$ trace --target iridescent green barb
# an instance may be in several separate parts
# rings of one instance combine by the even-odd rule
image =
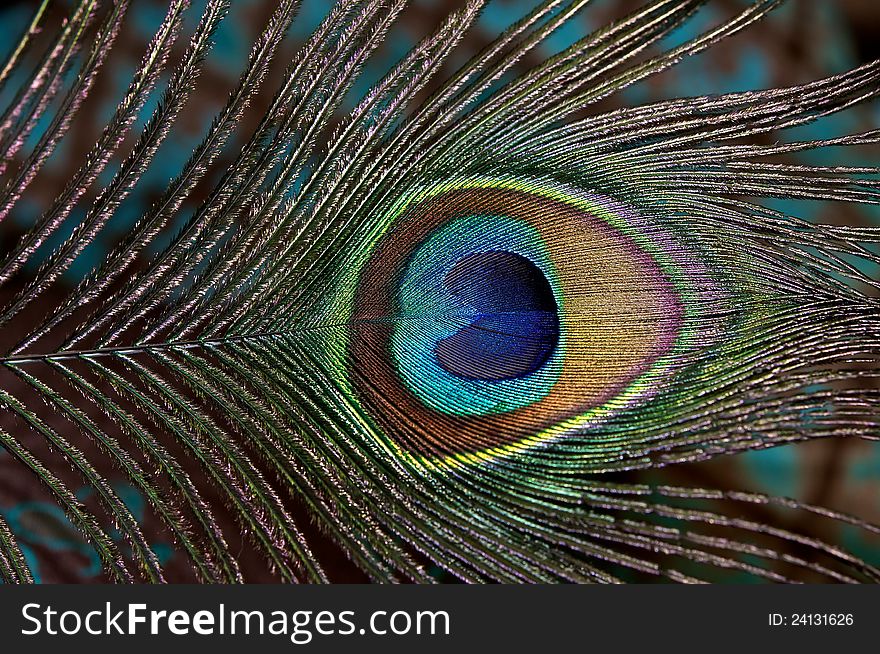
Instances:
[[[0,429],[0,447],[36,478],[95,549],[110,580],[176,582],[107,472],[123,476],[141,494],[198,581],[242,582],[256,573],[241,560],[242,538],[277,580],[312,582],[334,580],[325,553],[327,540],[372,580],[432,582],[446,574],[468,582],[620,582],[641,574],[679,582],[714,580],[719,569],[767,580],[880,581],[880,570],[838,545],[777,523],[759,508],[784,507],[879,535],[880,526],[819,506],[756,493],[633,482],[622,475],[819,438],[879,439],[880,280],[868,273],[879,265],[880,228],[807,221],[771,208],[774,198],[880,205],[879,167],[793,165],[784,156],[824,147],[878,144],[880,129],[821,141],[780,141],[777,135],[873,97],[880,91],[880,61],[800,86],[677,99],[603,112],[599,102],[751,26],[780,3],[760,0],[669,50],[666,38],[710,3],[698,0],[654,0],[526,70],[521,63],[591,2],[545,0],[464,64],[454,55],[488,2],[466,0],[352,104],[358,80],[409,4],[406,0],[338,0],[290,60],[288,31],[303,2],[275,2],[228,97],[177,169],[162,170],[163,188],[95,268],[69,287],[68,274],[86,250],[111,237],[114,219],[157,166],[162,145],[179,137],[231,3],[172,1],[119,98],[66,181],[0,256],[0,317],[6,349],[0,355],[0,405],[16,427]],[[0,95],[0,220],[14,218],[76,126],[98,80],[105,76],[134,3],[81,1],[59,22],[42,2],[0,68],[0,92],[15,80],[19,92]],[[17,536],[0,514],[0,576],[9,583],[35,580]],[[87,505],[74,490],[84,483],[96,501]],[[37,39],[42,24],[57,31]]]

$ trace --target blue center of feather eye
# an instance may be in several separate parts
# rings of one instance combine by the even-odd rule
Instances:
[[[538,230],[524,221],[501,215],[476,214],[454,219],[437,228],[414,249],[403,270],[396,295],[398,313],[393,323],[390,351],[402,382],[427,406],[436,411],[457,416],[491,415],[512,411],[541,400],[550,392],[562,369],[566,344],[564,306],[550,256]]]
[[[558,309],[550,283],[539,268],[529,259],[514,253],[503,251],[489,251],[471,254],[457,261],[444,277],[444,285],[460,304],[473,312],[472,322],[435,344],[434,353],[440,366],[448,372],[462,378],[483,381],[497,381],[519,378],[537,371],[551,358],[558,344],[560,332]]]

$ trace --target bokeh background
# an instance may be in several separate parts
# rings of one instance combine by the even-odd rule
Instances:
[[[792,85],[835,74],[880,56],[880,3],[875,0],[791,0],[763,22],[660,75],[609,98],[590,112],[674,97]],[[880,445],[843,438],[788,446],[650,473],[633,473],[620,477],[632,481],[749,490],[785,496],[847,512],[880,525]],[[96,242],[85,251],[67,273],[64,283],[73,284],[90,271],[161,194],[172,172],[185,162],[240,74],[252,42],[265,25],[275,4],[268,0],[233,0],[230,16],[223,22],[195,93],[182,114],[173,138],[165,142],[148,172]],[[168,4],[152,0],[133,0],[123,31],[80,114],[76,128],[65,137],[45,170],[0,229],[0,253],[10,250],[21,233],[40,215],[94,142],[102,124],[110,117],[150,38],[163,17]],[[17,534],[38,581],[103,582],[97,553],[82,540],[44,491],[0,449],[0,511]],[[342,111],[352,107],[365,91],[451,10],[463,3],[459,0],[414,0],[349,94]],[[745,515],[836,543],[875,564],[880,564],[880,539],[811,515],[781,513],[782,509],[756,507]],[[520,64],[521,70],[569,45],[592,30],[638,6],[638,0],[597,0]],[[535,6],[535,0],[493,0],[447,66],[448,72],[482,48],[501,30]],[[871,102],[781,135],[769,134],[764,141],[824,138],[880,127],[880,102]],[[297,47],[319,22],[331,3],[327,0],[304,0],[299,16],[253,106],[266,106],[283,67],[296,55]],[[816,221],[880,226],[880,211],[875,207],[854,207],[810,202],[778,201],[771,206]],[[156,526],[143,498],[114,470],[107,471],[120,493],[150,535],[159,556],[173,570],[176,554],[167,534]],[[29,23],[38,2],[0,2],[0,62]],[[745,6],[745,0],[712,0],[689,24],[666,39],[663,46],[676,45]],[[837,149],[802,153],[796,160],[816,164],[878,165],[877,149]],[[359,581],[364,578],[329,544],[324,545],[329,570],[338,581]],[[41,42],[70,13],[70,1],[51,2]],[[86,195],[54,240],[42,246],[48,251],[67,237],[94,197]],[[217,177],[207,176],[195,191],[168,236],[207,194]],[[154,109],[168,77],[167,71],[131,132],[136,135]],[[205,0],[194,0],[183,33],[191,34]],[[15,90],[14,80],[0,95],[0,111],[8,104]],[[255,126],[260,112],[252,110],[241,131],[245,135]],[[0,427],[15,433],[16,425],[10,416],[0,415]],[[82,486],[77,494],[88,503],[93,491]],[[29,138],[34,143],[47,124],[39,124]],[[172,59],[180,57],[187,39],[180,39]],[[111,164],[101,178],[105,183],[116,170]],[[231,159],[238,148],[233,142],[224,156]],[[744,581],[732,573],[718,581]],[[248,577],[254,581],[269,579],[256,573]],[[181,562],[180,579],[187,579]]]

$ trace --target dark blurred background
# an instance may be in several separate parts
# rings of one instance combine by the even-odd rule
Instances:
[[[791,0],[768,19],[707,52],[601,103],[590,112],[665,98],[797,84],[844,71],[880,56],[880,3],[875,0]],[[629,475],[628,480],[760,491],[822,505],[880,524],[880,446],[852,440],[835,439],[772,449],[654,473]],[[76,261],[63,283],[73,284],[95,266],[162,192],[170,177],[186,160],[242,70],[250,45],[264,27],[274,5],[266,0],[234,0],[230,17],[223,22],[197,89],[181,116],[173,138],[164,143],[153,165],[98,239]],[[150,0],[133,0],[123,31],[71,131],[8,220],[0,224],[0,252],[8,252],[24,229],[43,211],[84,156],[115,107],[152,34],[164,16],[167,3]],[[63,514],[9,456],[0,452],[0,511],[18,534],[37,577],[43,581],[102,581],[96,554],[74,531]],[[416,42],[428,34],[461,0],[415,0],[365,70],[343,108],[348,108]],[[856,529],[826,524],[812,515],[787,516],[769,508],[753,511],[749,517],[772,519],[791,529],[825,538],[880,565],[880,541]],[[634,0],[597,0],[520,64],[523,69],[568,45],[613,18],[621,16],[641,4]],[[255,109],[268,104],[280,72],[331,5],[327,0],[307,0],[240,133],[249,135],[261,113]],[[479,50],[501,30],[535,6],[534,0],[493,0],[449,64],[448,71]],[[764,140],[822,138],[880,127],[880,103],[874,101],[782,135],[768,135]],[[847,224],[880,225],[880,212],[873,208],[781,201],[771,205],[811,220]],[[13,46],[38,5],[35,1],[0,3],[0,61]],[[745,0],[713,0],[689,24],[665,40],[664,45],[679,43],[745,6]],[[877,165],[877,150],[839,148],[801,154],[797,160],[817,164]],[[142,497],[120,477],[114,483],[149,532],[152,519]],[[38,45],[70,12],[71,2],[50,2],[44,33],[37,37]],[[217,177],[208,174],[181,210],[181,221],[206,196]],[[87,193],[47,251],[68,235],[95,195]],[[157,529],[153,535],[157,553],[173,568],[176,555],[165,534]],[[327,554],[338,580],[361,580],[342,557]],[[155,107],[168,76],[167,71],[131,132],[136,135]],[[190,35],[205,0],[196,0],[188,14],[184,36]],[[0,94],[0,107],[5,107],[15,89],[13,83]],[[0,416],[0,426],[15,433],[16,423],[8,416]],[[231,161],[239,144],[233,141],[222,156]],[[186,37],[175,47],[174,58],[181,57]],[[78,493],[88,503],[92,491],[84,486]],[[115,169],[112,164],[99,180],[106,183]],[[39,137],[42,124],[31,134],[31,144]]]

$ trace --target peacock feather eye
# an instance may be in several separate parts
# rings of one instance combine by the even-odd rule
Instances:
[[[691,288],[702,272],[668,234],[648,227],[635,211],[607,197],[573,190],[552,182],[480,179],[444,184],[410,194],[383,218],[384,229],[361,264],[351,299],[350,328],[346,345],[350,389],[364,409],[399,448],[430,464],[476,461],[528,448],[546,440],[589,429],[594,421],[650,398],[668,374],[670,360],[685,346],[694,316]]]

